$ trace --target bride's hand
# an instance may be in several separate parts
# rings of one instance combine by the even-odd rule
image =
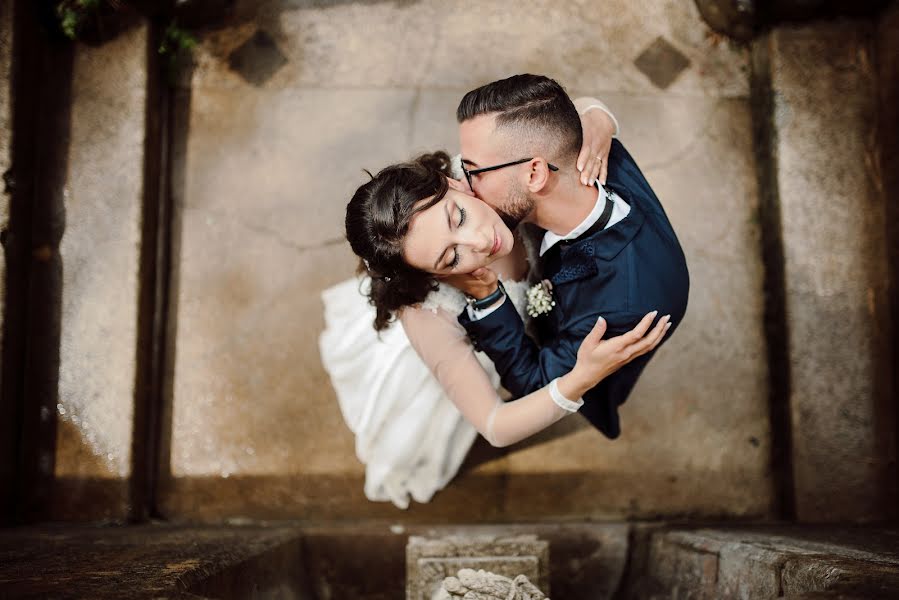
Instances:
[[[489,268],[485,267],[481,267],[470,273],[463,273],[445,276],[437,276],[438,279],[447,283],[467,294],[477,299],[484,298],[495,291],[497,288],[497,276],[495,272]]]
[[[595,108],[588,111],[580,116],[583,133],[583,144],[577,159],[577,167],[581,174],[579,179],[583,185],[592,185],[597,178],[601,184],[605,183],[608,171],[607,160],[610,150],[612,138],[616,130],[615,123],[605,111]]]
[[[670,315],[663,316],[650,332],[649,327],[658,312],[647,313],[632,331],[603,341],[602,337],[606,330],[606,322],[601,317],[582,342],[577,354],[577,362],[572,371],[588,390],[606,377],[634,359],[655,349],[661,341],[670,326]]]

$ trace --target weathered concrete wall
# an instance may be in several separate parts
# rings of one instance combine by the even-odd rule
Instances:
[[[899,340],[899,1],[894,0],[877,21],[877,52],[879,103],[879,137],[881,188],[886,208],[886,232],[888,259],[890,270],[890,287],[892,330],[892,340]],[[893,408],[899,411],[899,370],[894,367],[892,384]],[[899,461],[894,453],[893,458],[893,469],[897,487],[899,487]],[[894,343],[893,365],[898,362],[899,344]],[[899,416],[894,416],[896,436],[899,436]],[[899,454],[899,439],[894,443]]]
[[[796,511],[802,521],[875,520],[895,515],[895,411],[891,388],[892,353],[889,321],[885,235],[885,204],[880,185],[876,134],[877,94],[872,22],[844,21],[835,23],[778,28],[756,48],[768,65],[773,101],[773,168],[769,183],[776,187],[782,230],[790,380],[790,400]]]
[[[134,407],[135,362],[144,148],[144,118],[147,79],[146,62],[147,29],[142,25],[97,48],[78,45],[74,62],[68,184],[66,188],[66,230],[60,249],[63,261],[63,307],[56,466],[57,490],[56,516],[77,518],[124,517],[127,507],[127,480],[131,471],[131,447]]]
[[[12,163],[12,58],[14,33],[13,28],[13,2],[2,2],[0,6],[0,176],[8,171]],[[5,510],[12,498],[7,495],[12,493],[15,464],[14,454],[16,450],[15,436],[16,418],[12,403],[7,399],[0,398],[0,477],[0,486],[4,490],[0,495],[0,509]],[[3,356],[3,338],[2,334],[5,315],[6,273],[6,250],[0,247],[0,363]],[[5,235],[8,227],[10,212],[10,192],[4,183],[0,180],[0,230]],[[0,515],[0,522],[4,522],[4,518]]]
[[[759,230],[748,95],[748,53],[711,36],[691,2],[537,3],[523,11],[519,3],[496,1],[451,6],[435,0],[412,3],[237,3],[235,22],[205,35],[180,110],[188,111],[185,154],[175,158],[184,174],[183,189],[175,189],[181,229],[173,312],[176,322],[170,481],[165,481],[160,502],[170,516],[212,519],[238,515],[323,517],[400,516],[392,504],[370,504],[362,494],[363,470],[318,357],[316,339],[322,327],[320,290],[351,275],[356,262],[342,238],[344,207],[351,192],[366,179],[362,167],[375,169],[424,149],[457,148],[454,107],[467,89],[518,72],[542,72],[556,77],[573,95],[590,94],[606,99],[621,121],[623,138],[659,194],[681,238],[691,270],[692,293],[687,321],[655,360],[622,410],[624,434],[610,443],[578,417],[564,420],[533,443],[497,452],[476,445],[477,462],[426,506],[412,506],[406,518],[492,520],[565,516],[615,517],[669,514],[766,516],[772,500]]]

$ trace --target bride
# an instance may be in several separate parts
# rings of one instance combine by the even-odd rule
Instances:
[[[650,332],[651,312],[629,333],[602,341],[606,323],[601,319],[581,344],[574,369],[545,387],[524,397],[505,402],[500,396],[499,377],[489,357],[473,348],[456,317],[464,310],[472,310],[463,294],[451,285],[454,279],[475,275],[489,265],[503,283],[506,293],[526,322],[527,289],[538,277],[535,243],[520,227],[514,234],[490,206],[476,198],[461,178],[461,169],[446,153],[438,152],[385,168],[358,189],[347,207],[346,232],[353,251],[361,258],[360,275],[323,291],[325,328],[318,341],[323,365],[330,375],[344,419],[355,436],[356,456],[366,465],[365,496],[372,501],[390,501],[403,510],[409,506],[409,497],[424,504],[454,477],[479,432],[494,446],[507,446],[536,433],[575,411],[583,401],[571,402],[627,362],[655,348],[666,331],[664,318]],[[576,100],[582,120],[585,141],[578,162],[582,183],[592,185],[600,172],[618,124],[603,103],[589,97]]]

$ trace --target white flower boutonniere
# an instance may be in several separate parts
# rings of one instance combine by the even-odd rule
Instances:
[[[549,280],[544,279],[527,290],[527,314],[532,317],[536,317],[549,313],[556,304],[552,297],[552,285]]]

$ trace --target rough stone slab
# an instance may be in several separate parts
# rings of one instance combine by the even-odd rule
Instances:
[[[304,591],[303,570],[295,567],[301,560],[298,529],[290,526],[193,527],[189,526],[155,525],[108,527],[43,525],[0,530],[0,594],[4,598],[167,598],[198,597],[223,598],[222,592],[248,597],[275,589],[291,589],[292,595],[254,597],[295,597]],[[252,562],[258,557],[265,557],[269,564],[282,567],[280,572],[267,572],[265,563]],[[242,580],[228,581],[228,573],[239,574],[248,566],[252,567]],[[294,564],[284,564],[283,558],[289,558]]]
[[[436,0],[424,0],[412,3],[363,3],[303,4],[277,1],[262,3],[245,0],[235,8],[231,26],[205,37],[199,53],[196,86],[242,88],[246,78],[228,59],[263,29],[288,61],[263,84],[267,87],[444,89],[452,88],[464,91],[500,77],[523,72],[551,72],[565,84],[598,92],[617,91],[633,94],[662,94],[698,96],[747,96],[748,52],[711,34],[693,3],[676,0],[611,1],[598,4],[581,0],[563,3],[539,0],[526,6],[506,0],[450,4]],[[661,36],[691,63],[668,87],[659,88],[633,62]]]
[[[793,462],[797,516],[805,521],[880,520],[895,515],[895,409],[889,388],[892,350],[888,332],[887,258],[884,236],[885,204],[877,185],[875,119],[877,104],[871,21],[842,21],[775,29],[756,50],[768,55],[774,106],[773,116],[775,171],[769,179],[777,188],[783,239],[786,306],[790,360]]]
[[[834,593],[831,597],[862,592],[861,597],[881,598],[899,592],[899,552],[896,543],[899,532],[892,529],[815,527],[788,525],[746,526],[703,528],[656,527],[637,537],[636,556],[640,557],[640,546],[649,546],[648,555],[631,563],[638,574],[630,579],[629,598],[656,596],[667,598],[771,598],[781,595],[797,597],[820,592]]]
[[[130,462],[134,389],[145,126],[147,29],[144,24],[97,48],[78,45],[74,62],[69,173],[66,189],[66,229],[60,249],[64,266],[56,473],[59,478],[125,480],[130,472]],[[81,518],[121,516],[125,510],[123,497],[115,504],[85,502],[81,507],[58,506],[59,511],[80,513]]]
[[[872,593],[889,592],[899,595],[899,569],[896,564],[886,564],[874,561],[861,561],[828,555],[813,555],[791,558],[782,566],[781,583],[784,594],[808,591],[826,591],[851,592],[863,589]]]
[[[717,593],[722,597],[733,598],[773,598],[780,594],[780,578],[782,564],[785,560],[782,553],[737,542],[724,545],[718,553]]]
[[[500,536],[482,535],[455,535],[434,539],[417,536],[410,536],[406,549],[406,559],[407,575],[406,600],[430,600],[446,577],[455,575],[462,568],[481,569],[512,578],[522,573],[539,588],[548,592],[549,574],[549,544],[533,535]]]
[[[652,538],[649,554],[649,563],[652,567],[652,579],[661,583],[660,589],[666,587],[674,597],[694,598],[698,600],[711,600],[716,598],[717,590],[716,586],[718,566],[718,556],[714,553],[693,551],[661,536]]]

